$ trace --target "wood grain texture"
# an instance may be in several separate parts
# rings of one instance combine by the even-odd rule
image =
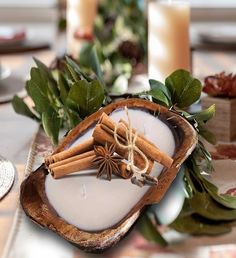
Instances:
[[[48,201],[45,191],[45,180],[48,173],[43,164],[22,183],[20,201],[25,212],[34,222],[55,232],[71,243],[89,252],[100,252],[116,244],[129,230],[138,218],[140,214],[144,209],[146,205],[159,202],[162,198],[176,176],[181,165],[194,149],[197,142],[197,136],[196,132],[193,128],[184,118],[162,106],[149,101],[137,99],[129,99],[113,103],[95,113],[83,121],[68,134],[62,141],[54,153],[60,152],[71,145],[78,137],[97,122],[103,112],[109,114],[113,111],[127,106],[129,108],[137,108],[149,111],[152,113],[160,113],[159,117],[171,128],[175,136],[176,144],[176,150],[173,157],[174,161],[170,169],[164,169],[159,177],[159,182],[158,186],[154,186],[149,188],[142,198],[134,207],[130,207],[130,212],[124,218],[111,228],[96,232],[89,232],[83,231],[68,223],[58,215]]]
[[[202,109],[205,109],[214,104],[216,105],[216,111],[215,115],[206,125],[208,129],[214,133],[217,139],[217,140],[222,141],[230,142],[236,139],[236,98],[228,99],[230,98],[222,98],[206,96],[202,100]]]

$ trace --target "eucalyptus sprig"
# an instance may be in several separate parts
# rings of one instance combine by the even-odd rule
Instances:
[[[97,57],[96,50],[92,48],[90,58],[92,64],[93,76],[89,76],[83,72],[75,61],[67,57],[62,71],[57,71],[56,77],[50,69],[37,59],[35,59],[36,67],[31,68],[30,78],[26,83],[26,89],[34,104],[33,108],[28,107],[24,100],[17,96],[14,96],[12,103],[15,112],[29,117],[41,123],[46,133],[51,139],[54,144],[58,144],[58,137],[60,128],[65,128],[69,130],[76,126],[84,118],[98,110],[106,101],[107,97],[99,62]]]

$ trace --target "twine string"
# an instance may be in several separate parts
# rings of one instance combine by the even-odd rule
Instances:
[[[132,126],[131,121],[127,107],[125,107],[125,110],[128,121],[128,125],[124,124],[120,122],[116,124],[114,131],[114,138],[117,145],[122,148],[128,150],[128,160],[127,169],[131,170],[137,178],[141,179],[142,178],[142,174],[147,172],[149,164],[148,158],[146,156],[136,145],[136,141],[138,136],[138,132],[133,133],[132,130]],[[134,154],[135,152],[139,154],[142,158],[144,161],[145,167],[142,169],[137,168],[134,163]],[[126,145],[120,142],[117,131],[120,126],[122,126],[126,128],[125,134],[127,143]]]

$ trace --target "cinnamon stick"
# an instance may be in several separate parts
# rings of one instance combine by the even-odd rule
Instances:
[[[93,161],[96,156],[97,155],[93,154],[86,157],[82,157],[82,158],[79,157],[80,155],[77,156],[77,160],[75,160],[71,162],[65,163],[61,165],[57,165],[51,166],[49,164],[49,170],[52,175],[55,179],[57,179],[69,174],[83,170],[88,169],[93,167]],[[82,153],[81,157],[83,155]]]
[[[48,167],[48,165],[71,157],[88,151],[93,150],[94,144],[94,140],[93,138],[89,138],[89,139],[75,146],[70,148],[63,151],[47,157],[45,159],[45,163]]]
[[[78,155],[72,157],[49,165],[48,168],[50,172],[55,179],[58,179],[75,172],[78,172],[85,169],[95,168],[93,165],[93,160],[96,156],[94,151],[91,151]],[[119,171],[116,175],[121,177],[125,179],[127,179],[131,177],[133,173],[127,169],[127,164],[123,162],[122,162],[118,165],[119,167]]]
[[[136,145],[147,157],[160,163],[168,168],[171,167],[172,163],[173,163],[173,159],[165,153],[163,152],[157,147],[143,136],[140,136],[139,133],[135,143]],[[106,137],[107,139],[110,143],[115,144],[115,140],[113,136],[114,135],[115,123],[109,116],[104,113],[103,113],[100,120],[98,125],[95,128],[93,134],[94,140],[99,142],[101,143],[105,141],[106,141]],[[117,130],[118,138],[122,143],[126,142],[126,136],[125,138],[127,128],[124,126],[120,126]],[[106,135],[102,135],[105,131]]]
[[[91,156],[94,156],[95,155],[95,151],[93,150],[91,151],[90,151],[77,155],[74,156],[63,160],[58,161],[54,163],[48,165],[49,170],[50,169],[64,165],[78,160],[81,159]]]
[[[104,125],[98,124],[97,124],[94,130],[93,134],[94,140],[98,143],[102,145],[105,145],[105,143],[110,144],[115,144],[115,149],[116,153],[125,158],[129,157],[128,156],[128,151],[118,146],[115,142],[115,140],[113,136],[110,132],[109,128],[108,127],[108,131],[104,130]],[[138,154],[137,154],[135,155],[134,156],[134,163],[138,168],[143,169],[144,167],[144,161],[142,157]],[[149,160],[149,164],[148,172],[149,174],[152,169],[153,165],[153,161],[150,159]]]

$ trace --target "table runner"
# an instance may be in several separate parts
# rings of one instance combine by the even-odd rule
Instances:
[[[134,230],[114,248],[104,254],[96,255],[87,254],[74,247],[52,232],[48,230],[40,228],[28,219],[19,205],[15,215],[14,222],[8,240],[7,245],[5,246],[3,258],[36,258],[40,257],[49,258],[88,258],[97,257],[108,258],[129,257],[142,258],[171,257],[175,258],[179,257],[192,258],[202,257],[203,258],[220,257],[224,254],[227,254],[227,257],[235,257],[236,253],[236,228],[229,234],[216,237],[189,237],[185,235],[181,235],[173,231],[167,230],[164,236],[172,242],[169,247],[164,249],[152,244],[145,242],[143,238]],[[43,160],[44,156],[51,152],[52,148],[48,138],[47,138],[40,127],[31,146],[25,171],[26,176],[40,166]]]

